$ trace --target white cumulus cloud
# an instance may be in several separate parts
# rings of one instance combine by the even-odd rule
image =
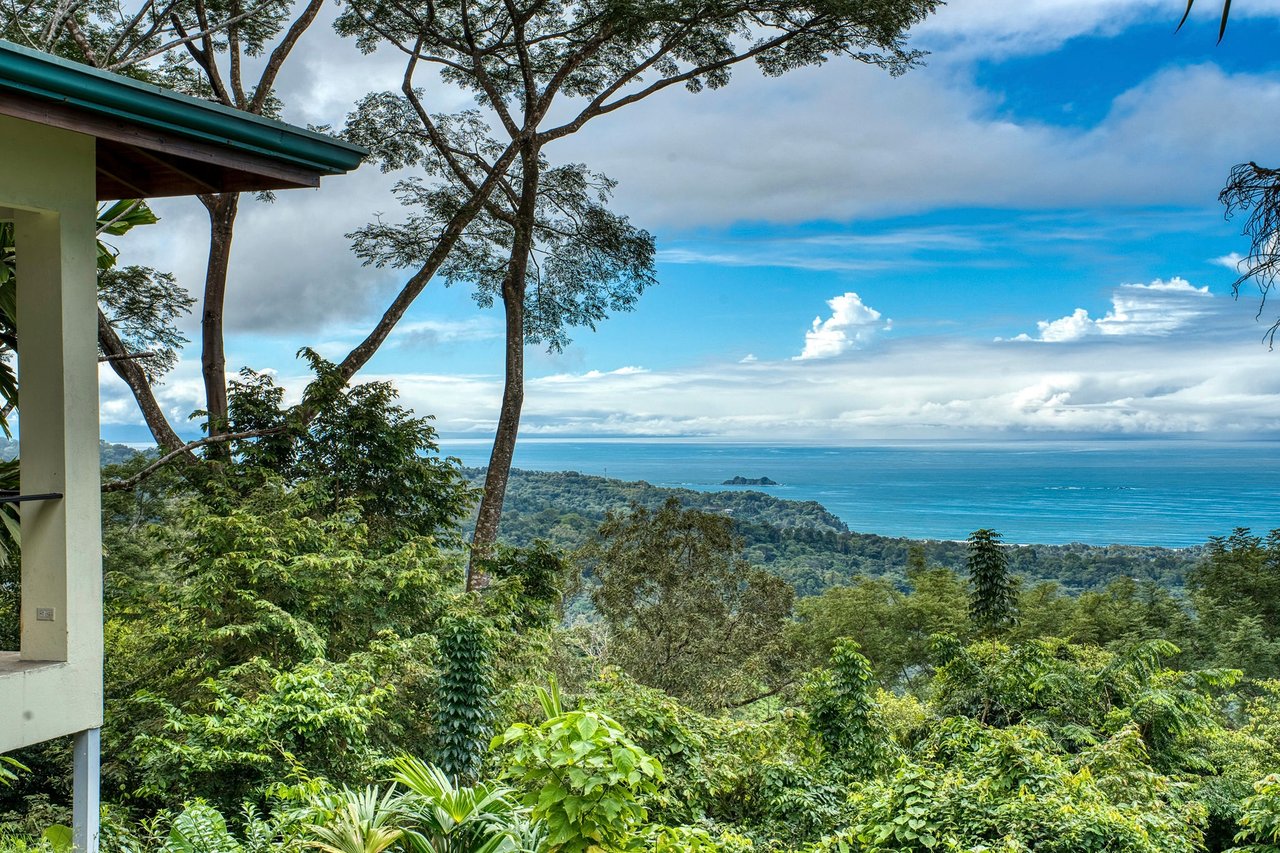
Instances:
[[[879,332],[891,327],[891,321],[881,322],[882,313],[865,304],[856,292],[846,292],[827,301],[832,314],[824,320],[820,315],[814,319],[810,330],[806,332],[804,349],[796,359],[801,360],[827,358],[840,355],[850,350],[863,347]]]
[[[1212,295],[1206,287],[1196,287],[1179,276],[1166,281],[1158,279],[1150,284],[1123,284],[1116,288],[1111,297],[1113,307],[1102,317],[1094,320],[1085,308],[1077,308],[1069,315],[1053,320],[1037,321],[1038,333],[1035,337],[1025,334],[1019,335],[1016,340],[1027,341],[1031,340],[1054,343],[1076,341],[1094,335],[1131,335],[1162,336],[1180,328],[1211,310]]]

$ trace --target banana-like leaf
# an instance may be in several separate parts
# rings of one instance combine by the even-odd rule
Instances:
[[[29,768],[12,758],[7,756],[0,756],[0,785],[8,785],[17,778],[16,771],[27,771]]]
[[[120,200],[108,207],[99,210],[97,217],[97,230],[99,234],[122,235],[138,225],[156,224],[160,220],[142,199]]]

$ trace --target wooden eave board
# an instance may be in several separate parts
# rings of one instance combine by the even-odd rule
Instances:
[[[98,162],[96,194],[98,199],[143,198],[312,187],[319,186],[320,175],[314,171],[285,164],[241,150],[186,138],[172,133],[81,111],[65,104],[0,91],[0,114],[89,135],[95,137]]]

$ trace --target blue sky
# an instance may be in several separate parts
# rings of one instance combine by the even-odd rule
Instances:
[[[931,51],[926,66],[897,79],[847,61],[767,80],[745,69],[724,91],[657,97],[593,126],[548,154],[553,160],[584,162],[620,181],[614,207],[658,235],[660,280],[631,313],[612,318],[556,356],[530,349],[525,436],[685,436],[833,441],[898,437],[949,438],[1195,435],[1217,438],[1275,436],[1280,429],[1280,358],[1259,340],[1280,306],[1256,319],[1257,297],[1231,298],[1232,253],[1246,250],[1237,222],[1225,222],[1216,196],[1231,164],[1252,159],[1280,165],[1280,3],[1267,0],[1238,8],[1223,44],[1215,46],[1217,10],[1204,0],[1186,29],[1174,36],[1181,0],[957,0],[920,28],[914,43]],[[396,271],[360,268],[342,236],[377,214],[399,216],[386,176],[367,166],[314,192],[283,193],[275,204],[246,203],[237,234],[229,315],[231,364],[272,370],[296,393],[305,379],[293,352],[306,344],[337,358],[362,336],[400,282]],[[485,436],[496,419],[501,361],[500,316],[475,307],[464,288],[432,284],[363,377],[393,380],[416,411],[433,414],[445,435]],[[288,120],[339,125],[349,104],[369,89],[395,87],[399,68],[392,55],[363,58],[333,34],[318,32],[283,85]],[[126,260],[173,270],[191,287],[200,282],[205,223],[194,201],[158,203],[164,223],[123,243]],[[104,436],[139,441],[146,435],[124,389],[108,375],[103,382]],[[179,419],[201,404],[194,350],[160,391],[163,405]],[[435,92],[441,106],[462,105],[459,95]]]

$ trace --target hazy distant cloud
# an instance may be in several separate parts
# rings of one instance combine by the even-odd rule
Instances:
[[[1072,314],[1055,320],[1038,322],[1038,335],[1033,337],[1024,333],[1014,339],[1021,341],[1065,342],[1078,340],[1094,335],[1166,335],[1209,311],[1213,297],[1207,287],[1196,287],[1179,276],[1168,281],[1158,280],[1149,284],[1126,284],[1116,288],[1112,295],[1112,308],[1101,318],[1094,320],[1084,308],[1076,308]]]
[[[781,228],[775,234],[719,238],[701,234],[697,240],[679,239],[664,242],[658,253],[658,260],[663,263],[753,267],[770,266],[825,272],[880,271],[936,262],[938,253],[970,256],[991,248],[994,234],[984,227],[948,226],[895,228],[879,231],[840,231],[833,229],[821,234],[795,233]],[[1007,235],[1002,235],[1001,244],[1006,243]]]
[[[1071,346],[1031,346],[944,336],[886,338],[873,347],[847,346],[850,337],[885,324],[851,292],[832,299],[830,316],[818,318],[817,330],[840,317],[846,323],[843,351],[820,358],[719,360],[662,370],[633,363],[612,369],[563,371],[527,378],[522,435],[690,435],[741,439],[780,434],[796,440],[1032,434],[1068,435],[1194,433],[1220,435],[1259,435],[1280,432],[1280,356],[1258,343],[1252,310],[1231,300],[1213,298],[1187,282],[1178,280],[1117,288],[1113,309],[1091,323],[1110,329],[1146,329],[1142,334],[1095,331],[1076,338]],[[436,427],[448,434],[491,435],[503,393],[499,374],[406,373],[361,375],[363,381],[391,379],[407,407],[436,417]],[[198,365],[184,363],[159,393],[162,406],[180,423],[202,403]],[[112,424],[139,423],[125,387],[104,371],[103,421]],[[309,379],[301,370],[279,379],[293,401]],[[1194,319],[1179,303],[1204,308]]]
[[[1225,255],[1213,258],[1211,262],[1218,265],[1226,268],[1237,274],[1243,272],[1242,264],[1245,259],[1243,255],[1237,252],[1231,252]]]
[[[496,320],[488,316],[462,320],[428,320],[400,324],[394,334],[395,345],[412,349],[434,347],[439,345],[463,342],[495,340],[501,338],[503,334]]]
[[[810,330],[806,332],[804,348],[797,360],[830,358],[866,345],[877,333],[891,327],[891,321],[881,322],[881,313],[863,302],[856,292],[846,292],[827,301],[832,313],[827,318],[815,317]]]
[[[1198,336],[1167,338],[1099,335],[1078,347],[1011,347],[1001,343],[948,339],[887,341],[881,346],[824,359],[715,363],[668,370],[621,369],[532,378],[528,381],[522,435],[693,435],[744,439],[777,434],[800,440],[1024,434],[1101,434],[1154,435],[1170,433],[1267,434],[1280,429],[1280,378],[1276,358],[1249,333],[1227,339]],[[489,434],[493,430],[501,386],[498,377],[473,378],[467,386],[450,385],[450,377],[397,377],[406,403],[436,414],[443,432]]]

